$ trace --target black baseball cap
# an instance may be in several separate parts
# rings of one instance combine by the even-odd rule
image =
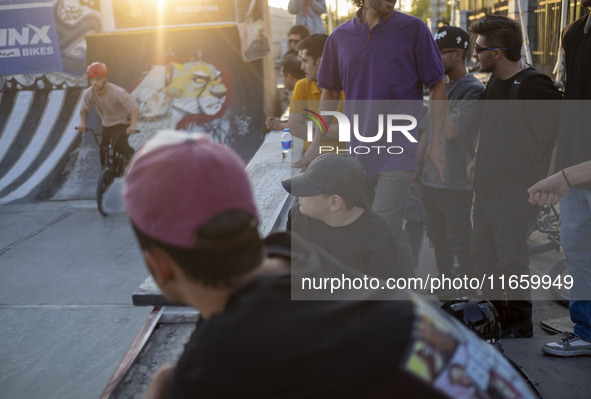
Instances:
[[[471,41],[471,37],[469,33],[462,29],[458,27],[445,25],[438,28],[434,38],[439,49],[448,48],[453,48],[468,49]]]
[[[358,198],[364,189],[365,171],[359,160],[344,154],[331,153],[322,155],[311,162],[304,172],[282,180],[282,184],[286,191],[295,196],[300,197],[312,196],[322,194],[336,194],[348,197]]]

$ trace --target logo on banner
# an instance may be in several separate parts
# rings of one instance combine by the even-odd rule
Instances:
[[[20,28],[22,29],[10,28],[0,29],[0,48],[14,47],[0,50],[0,57],[13,57],[39,55],[49,55],[53,54],[53,46],[38,46],[40,44],[52,44],[52,40],[48,35],[51,25],[46,25],[39,27],[27,23],[27,26]],[[35,46],[37,47],[21,47],[23,46]],[[22,46],[20,47],[13,48],[16,46]]]
[[[24,1],[20,3],[3,6],[2,15],[0,22],[0,75],[53,72],[62,70],[62,63],[58,37],[53,10],[51,3],[34,3],[30,1]]]
[[[386,153],[392,155],[397,155],[404,152],[404,147],[397,145],[384,145],[384,136],[387,144],[393,143],[395,135],[401,135],[407,139],[409,143],[417,143],[416,138],[409,132],[417,127],[417,120],[414,116],[405,114],[377,114],[378,122],[377,132],[373,135],[361,134],[359,130],[359,114],[353,114],[353,125],[345,114],[335,111],[321,111],[320,115],[307,109],[303,109],[313,115],[303,114],[311,120],[307,122],[307,141],[312,142],[314,131],[314,123],[324,135],[328,130],[327,125],[322,116],[332,116],[336,119],[338,126],[338,141],[344,143],[351,143],[353,136],[356,142],[367,144],[368,145],[349,145],[347,149],[336,148],[332,146],[320,146],[319,153],[334,152],[363,155],[372,153],[379,154]]]

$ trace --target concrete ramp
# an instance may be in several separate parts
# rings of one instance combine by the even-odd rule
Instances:
[[[82,89],[73,88],[64,90],[6,91],[1,93],[0,106],[0,204],[18,201],[50,198],[64,182],[63,172],[70,159],[72,150],[79,146],[81,138],[74,129],[78,121],[78,111]]]

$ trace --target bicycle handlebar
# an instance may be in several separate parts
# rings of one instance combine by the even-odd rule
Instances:
[[[79,130],[78,127],[73,128],[79,133],[84,133],[88,131],[92,134],[95,141],[98,147],[99,146],[100,148],[100,143],[98,138],[102,136],[102,133],[96,133],[92,128],[88,127],[86,127],[84,131]],[[117,140],[119,137],[123,132],[124,131],[120,131],[115,137]],[[140,131],[141,130],[137,129],[133,132],[135,133],[139,133]]]
[[[77,127],[75,127],[76,132],[79,133],[84,133],[88,131],[93,135],[93,138],[97,146],[100,147],[100,142],[98,137],[102,135],[103,134],[97,134],[92,128],[88,127],[86,127],[84,131],[81,130]]]
[[[84,133],[88,131],[92,134],[95,142],[98,147],[102,146],[101,145],[99,138],[100,137],[102,136],[102,133],[97,134],[92,128],[86,126],[85,131],[83,131],[79,130],[76,126],[75,129],[78,133]],[[121,135],[122,134],[124,133],[124,130],[123,130],[119,132],[112,138],[114,141],[117,141]],[[139,133],[140,131],[141,130],[136,129],[134,133]]]
[[[84,131],[79,130],[79,128],[77,127],[74,128],[77,132],[82,133],[83,133],[87,131],[90,131],[91,133],[96,135],[95,131],[91,128],[90,127],[86,127]],[[142,131],[138,129],[137,129],[132,133],[139,133]],[[102,134],[97,134],[100,135]]]

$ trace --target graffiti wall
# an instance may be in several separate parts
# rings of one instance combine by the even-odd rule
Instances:
[[[45,2],[34,0],[19,0],[0,3],[0,93],[47,90],[79,90],[89,86],[84,72],[89,62],[100,61],[106,63],[110,71],[110,80],[128,90],[140,104],[140,132],[131,141],[136,148],[148,137],[159,129],[170,128],[210,134],[213,139],[233,147],[247,160],[261,144],[264,127],[264,98],[263,59],[269,52],[269,41],[266,34],[264,19],[266,2],[259,0],[168,0],[164,2],[141,0],[56,0]]]
[[[243,155],[256,151],[262,139],[264,118],[263,103],[263,77],[261,61],[245,62],[242,58],[239,33],[235,26],[220,27],[206,27],[90,35],[87,39],[89,61],[100,60],[109,66],[111,81],[127,89],[140,105],[139,133],[133,140],[142,141],[160,129],[171,128],[194,132],[205,132],[215,140],[233,147]]]
[[[93,61],[105,61],[110,71],[109,80],[131,92],[141,107],[139,133],[131,136],[130,142],[136,149],[158,129],[169,128],[206,133],[215,140],[233,147],[247,163],[263,141],[265,106],[271,109],[275,92],[275,76],[266,33],[268,10],[265,0],[0,0],[0,204],[27,198],[93,198],[99,164],[97,146],[90,134],[79,135],[75,129],[79,122],[79,109],[83,92],[88,86],[85,67]],[[97,113],[92,111],[88,120],[90,126],[99,133],[101,123]]]

